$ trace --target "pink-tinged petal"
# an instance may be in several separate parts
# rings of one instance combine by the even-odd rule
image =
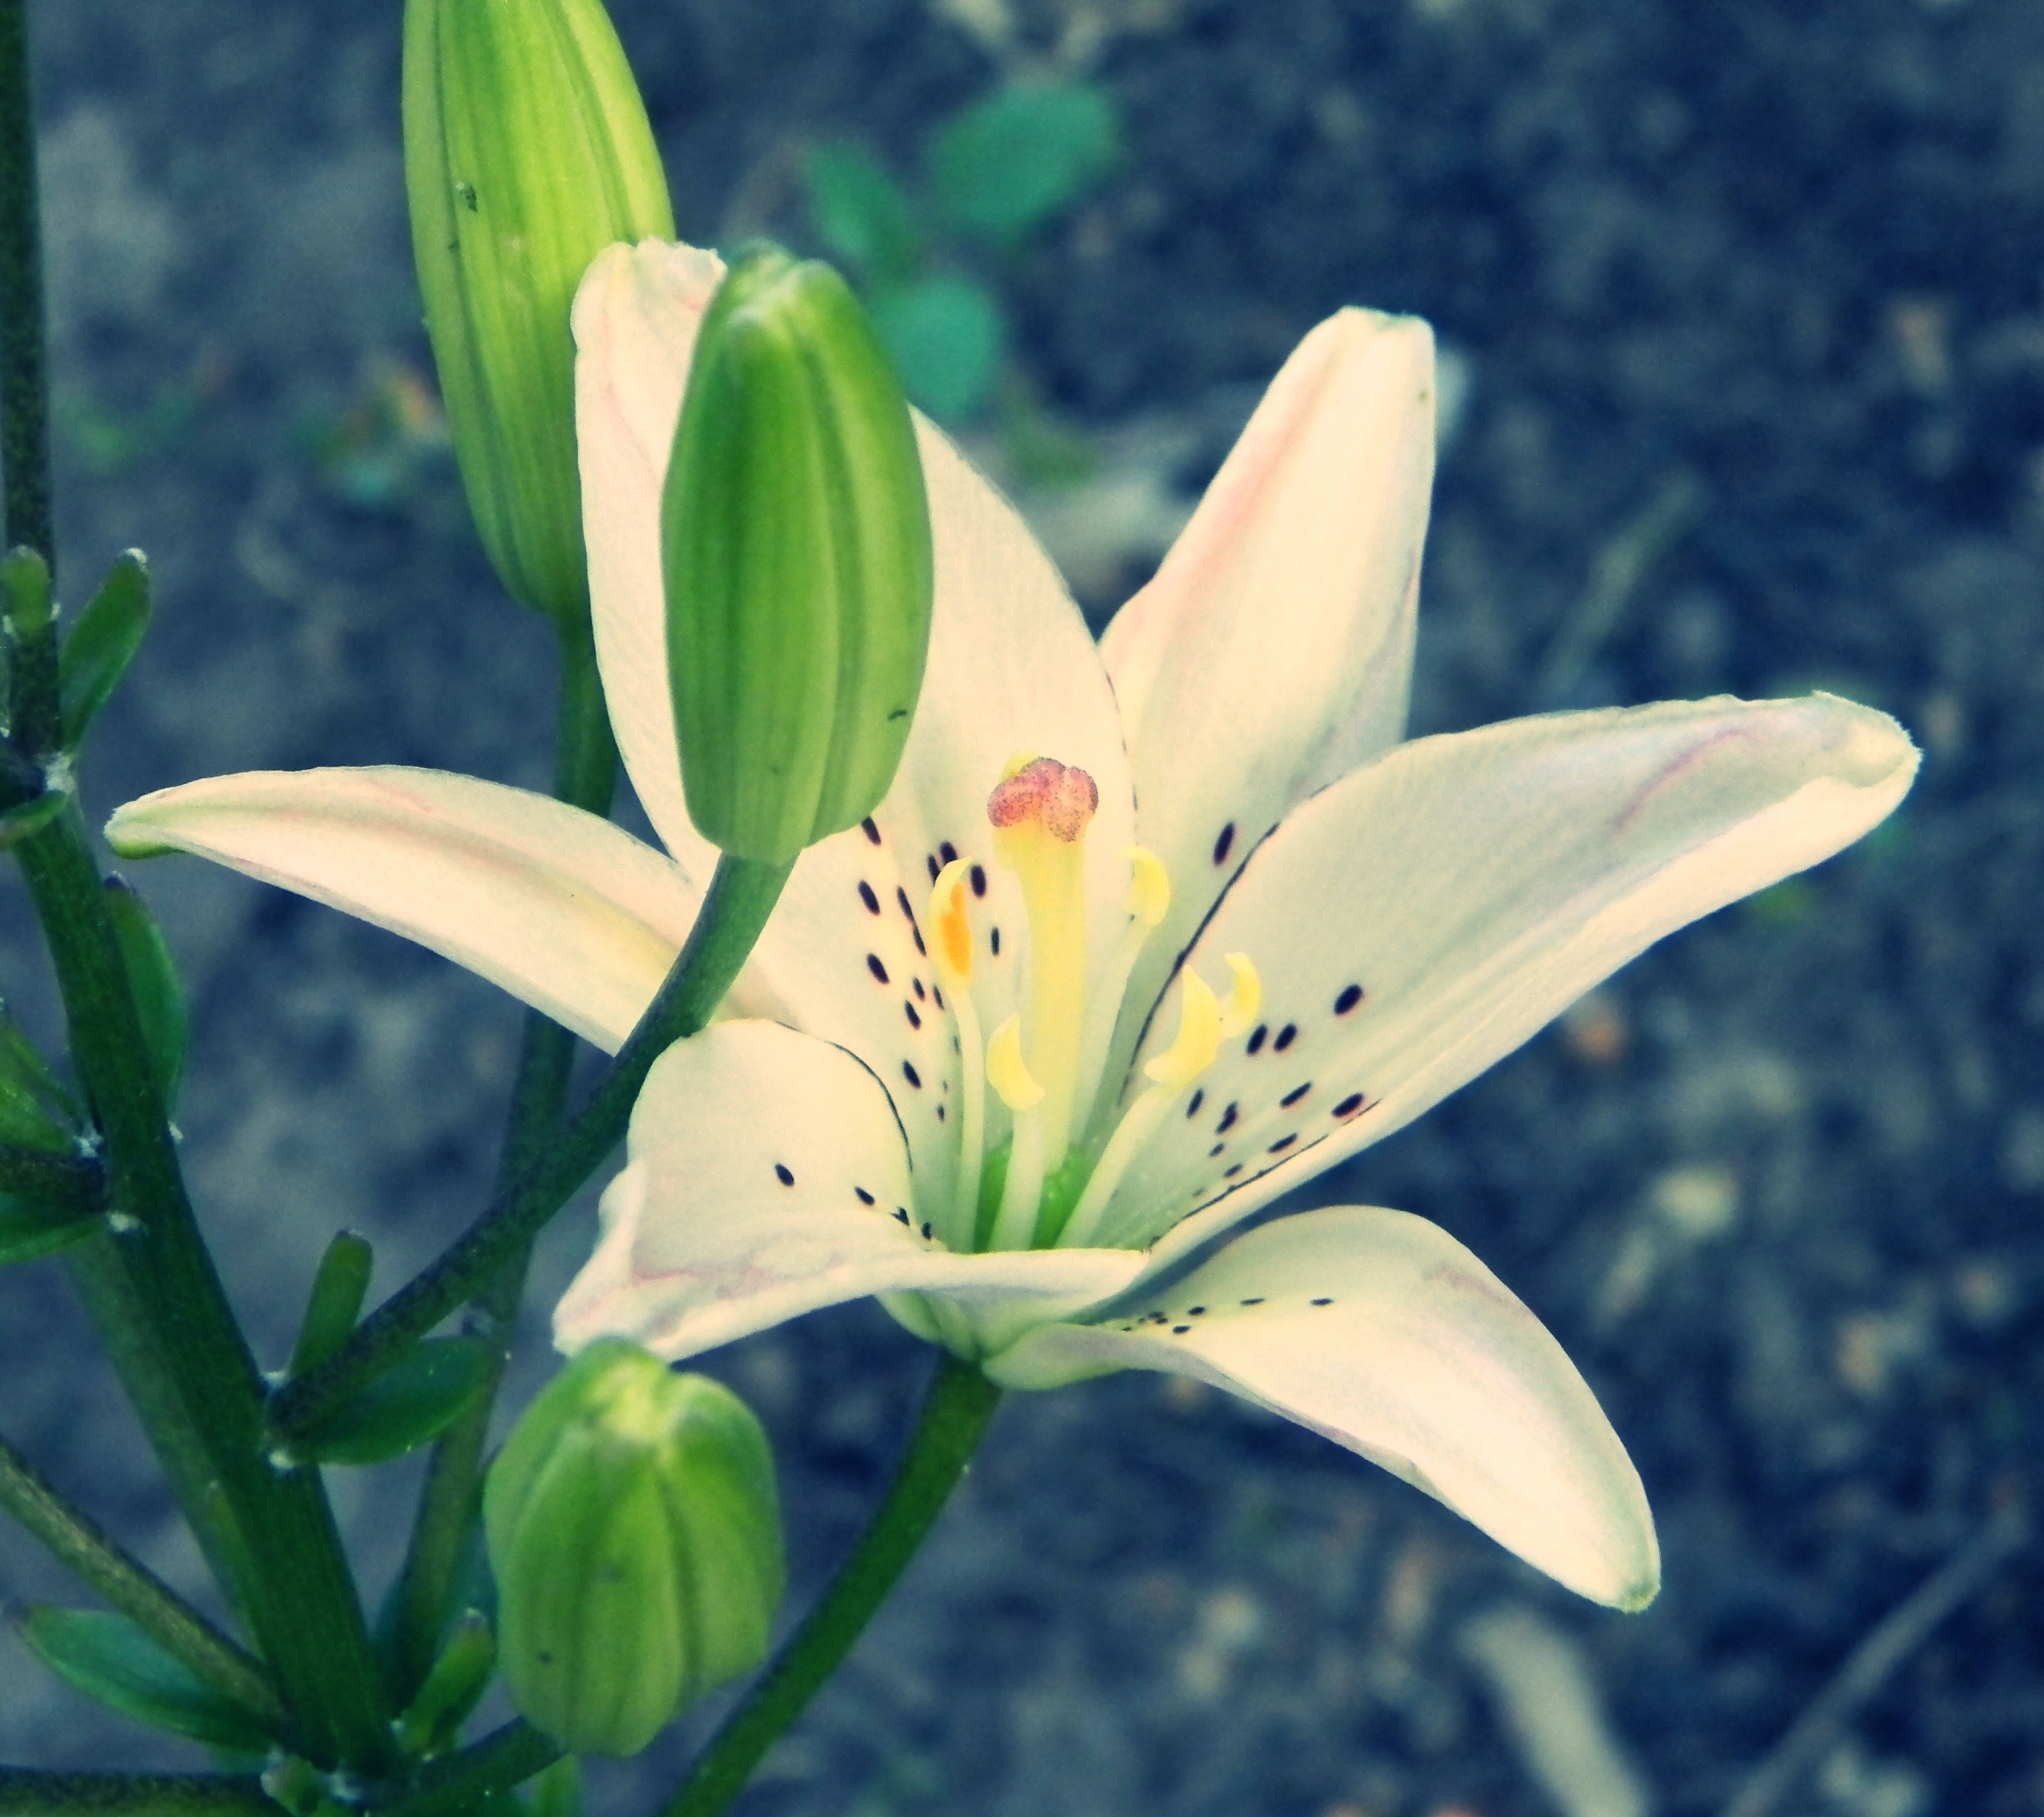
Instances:
[[[231,774],[158,792],[120,808],[106,828],[110,844],[125,857],[174,850],[205,857],[402,934],[484,976],[608,1051],[617,1049],[657,990],[693,923],[698,898],[671,862],[612,824],[545,797],[455,774],[392,766]]]
[[[712,252],[651,240],[605,249],[586,272],[574,302],[577,433],[594,632],[609,713],[624,764],[646,812],[664,843],[700,888],[705,887],[717,855],[694,831],[685,805],[667,674],[664,600],[660,553],[659,499],[698,326],[724,270]]]
[[[942,1296],[972,1320],[1011,1324],[1032,1314],[1053,1319],[1120,1292],[1140,1269],[1142,1258],[1121,1251],[1074,1250],[977,1255],[952,1254],[931,1237],[887,1093],[861,1062],[841,1050],[771,1022],[736,1021],[719,1024],[670,1050],[654,1066],[632,1117],[627,1166],[604,1195],[597,1248],[555,1311],[555,1342],[570,1351],[602,1335],[628,1335],[669,1358],[686,1357],[819,1308],[869,1294],[909,1293]]]
[[[1889,717],[1831,696],[1751,704],[1723,699],[1528,719],[1406,744],[1302,805],[1253,855],[1197,942],[1190,961],[1211,982],[1226,979],[1223,955],[1246,952],[1262,968],[1262,1031],[1224,1047],[1191,1115],[1168,1118],[1117,1192],[1098,1239],[1142,1247],[1190,1212],[1156,1250],[1162,1267],[1279,1193],[1402,1126],[1514,1049],[1588,989],[1666,933],[1832,855],[1886,817],[1911,785],[1918,753]],[[1154,1049],[1172,1033],[1162,1016],[1146,1039]]]
[[[1162,1293],[1105,1324],[1042,1326],[986,1366],[993,1379],[1017,1387],[1047,1387],[1122,1368],[1157,1369],[1211,1382],[1323,1434],[1427,1492],[1562,1584],[1598,1602],[1628,1609],[1645,1606],[1659,1587],[1659,1558],[1652,1518],[1637,1473],[1588,1386],[1550,1334],[1473,1254],[1436,1226],[1401,1212],[1341,1206],[1281,1220],[1246,1235]]]
[[[1424,322],[1350,308],[1316,327],[1288,360],[1155,578],[1114,618],[1101,643],[1133,751],[1140,840],[1164,859],[1174,883],[1172,907],[1138,975],[1131,1001],[1147,1005],[1169,966],[1257,841],[1301,799],[1393,744],[1404,735],[1417,589],[1434,461],[1435,376],[1432,336]]]

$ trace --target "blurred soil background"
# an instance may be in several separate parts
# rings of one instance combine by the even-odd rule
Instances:
[[[1818,872],[1673,938],[1440,1111],[1319,1184],[1317,1197],[1400,1205],[1446,1224],[1518,1289],[1584,1368],[1639,1463],[1660,1519],[1668,1587],[1636,1618],[1578,1604],[1416,1493],[1306,1433],[1185,1385],[1134,1376],[1009,1404],[968,1486],[893,1605],[747,1796],[756,1817],[1681,1817],[1738,1809],[1740,1817],[2019,1817],[2044,1811],[2044,1565],[2023,1534],[2044,1439],[2044,13],[2026,0],[614,0],[667,159],[683,233],[717,244],[763,229],[813,247],[796,178],[811,140],[850,139],[912,171],[929,123],[1018,70],[1087,73],[1119,106],[1124,152],[1104,183],[999,275],[1039,408],[1103,451],[1093,491],[1032,499],[1099,620],[1143,577],[1272,371],[1316,319],[1351,301],[1427,316],[1451,353],[1454,394],[1424,590],[1416,728],[1450,730],[1553,706],[1831,686],[1899,713],[1927,751],[1921,783],[1892,828]],[[159,622],[85,767],[94,818],[142,790],[236,768],[398,761],[544,787],[551,735],[550,639],[497,594],[441,448],[409,260],[398,150],[398,0],[40,0],[33,5],[54,322],[63,591],[75,605],[125,546],[152,556]],[[180,1122],[202,1215],[266,1363],[281,1364],[317,1253],[339,1224],[373,1235],[387,1290],[482,1205],[519,1030],[509,1000],[390,935],[181,859],[139,872],[188,970],[198,1033]],[[870,1306],[816,1316],[712,1359],[767,1419],[780,1449],[800,1599],[814,1588],[876,1496],[930,1358]],[[198,1592],[198,1564],[53,1263],[0,1277],[0,1427],[157,1567]],[[121,1727],[42,1674],[9,1639],[0,1659],[0,1755],[21,1765],[199,1766],[198,1751]],[[375,1595],[397,1562],[409,1474],[333,1473]],[[24,908],[9,886],[0,987],[46,1035],[54,1012]],[[598,1810],[639,1813],[675,1775],[698,1718],[637,1764],[595,1775]],[[67,1587],[13,1531],[0,1535],[5,1596],[61,1599]],[[551,1233],[540,1285],[556,1290],[586,1249],[586,1204]],[[519,1367],[528,1390],[548,1369],[540,1297]]]

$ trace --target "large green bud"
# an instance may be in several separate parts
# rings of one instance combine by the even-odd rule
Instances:
[[[893,781],[920,693],[929,636],[933,571],[928,512],[912,424],[889,360],[870,321],[835,271],[766,247],[740,256],[707,310],[696,344],[661,503],[669,669],[689,810],[699,832],[724,851],[776,863],[869,815]]]
[[[635,1754],[685,1705],[762,1660],[786,1581],[783,1545],[770,1452],[761,1427],[742,1401],[708,1377],[676,1374],[636,1344],[613,1338],[586,1346],[526,1410],[489,1473],[484,1494],[485,1535],[498,1591],[498,1658],[513,1703],[525,1717],[573,1754]]]
[[[415,257],[431,340],[462,478],[486,549],[509,591],[574,630],[588,611],[574,421],[570,305],[583,272],[598,251],[615,241],[673,237],[672,210],[644,104],[601,0],[406,0],[402,86],[406,175]]]

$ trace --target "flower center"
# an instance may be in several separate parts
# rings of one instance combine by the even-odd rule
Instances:
[[[1233,985],[1224,1002],[1189,967],[1181,973],[1181,1020],[1176,1040],[1143,1069],[1151,1082],[1108,1131],[1090,1131],[1104,1070],[1129,978],[1143,945],[1170,906],[1170,878],[1154,853],[1132,847],[1128,925],[1088,991],[1084,870],[1085,832],[1098,806],[1098,789],[1086,772],[1042,756],[1014,759],[987,802],[996,862],[1017,877],[1030,928],[1026,1008],[1006,1019],[984,1043],[970,993],[972,961],[966,859],[953,861],[939,873],[931,897],[932,958],[955,1012],[962,1060],[959,1204],[970,1213],[989,1200],[976,1225],[979,1247],[1082,1247],[1092,1242],[1116,1185],[1170,1108],[1214,1062],[1221,1044],[1253,1024],[1262,999],[1257,970],[1244,955],[1227,955]],[[989,1084],[1012,1115],[1014,1134],[989,1159],[986,1151],[985,1090]]]

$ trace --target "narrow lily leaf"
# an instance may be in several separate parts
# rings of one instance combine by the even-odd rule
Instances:
[[[77,1108],[52,1069],[8,1012],[0,1004],[0,1143],[41,1150],[67,1156],[76,1153]]]
[[[47,826],[63,812],[70,797],[63,790],[52,789],[0,814],[0,851],[3,851]]]
[[[418,1345],[302,1439],[305,1455],[322,1463],[368,1466],[402,1455],[435,1439],[467,1408],[490,1376],[496,1352],[494,1345],[484,1339],[460,1337],[428,1340]]]
[[[291,1377],[309,1373],[338,1351],[354,1331],[368,1290],[373,1266],[373,1250],[367,1239],[354,1232],[342,1230],[331,1240],[317,1267],[300,1330],[286,1369]]]
[[[812,148],[804,163],[803,178],[811,212],[824,243],[838,255],[884,282],[906,277],[921,249],[912,202],[900,186],[870,155],[855,146],[825,143]]]
[[[73,1206],[36,1202],[14,1194],[0,1194],[0,1267],[28,1261],[67,1248],[102,1227],[98,1216],[90,1212],[82,1213]]]
[[[140,1020],[146,1050],[162,1101],[167,1110],[175,1108],[182,1076],[189,1042],[189,1008],[172,955],[156,922],[138,894],[118,877],[107,878],[104,892],[106,905],[125,962]]]
[[[628,1335],[667,1359],[688,1356],[810,1310],[873,1293],[939,1289],[972,1315],[1002,1321],[1017,1307],[1040,1319],[1062,1316],[1117,1292],[1139,1272],[1143,1258],[1131,1252],[1075,1250],[974,1254],[951,1253],[932,1227],[918,1225],[900,1131],[886,1095],[869,1070],[841,1049],[772,1023],[733,1020],[675,1045],[655,1065],[632,1115],[627,1166],[603,1197],[598,1247],[555,1312],[555,1341],[571,1351],[601,1335]]]
[[[496,1664],[496,1646],[490,1624],[480,1611],[470,1608],[461,1615],[418,1693],[396,1725],[401,1746],[413,1757],[429,1757],[451,1744],[460,1727],[488,1688]]]
[[[108,1612],[44,1607],[32,1608],[17,1623],[24,1642],[46,1666],[80,1692],[139,1722],[237,1754],[266,1754],[275,1738],[259,1716],[206,1684],[125,1617]]]
[[[64,747],[75,751],[81,744],[95,716],[113,693],[140,647],[149,625],[152,608],[151,586],[145,559],[139,550],[130,550],[120,557],[62,642],[60,659],[60,692]]]
[[[942,128],[932,140],[930,162],[934,186],[945,218],[955,229],[1011,245],[1059,209],[1106,172],[1116,155],[1119,134],[1114,106],[1105,91],[1087,84],[1016,83],[967,107]]]
[[[1589,1388],[1551,1335],[1472,1253],[1437,1227],[1401,1212],[1339,1206],[1262,1225],[1151,1298],[1130,1297],[1126,1312],[1093,1327],[1043,1326],[986,1366],[993,1378],[1015,1386],[1045,1387],[1120,1368],[1152,1368],[1206,1381],[1299,1422],[1363,1455],[1439,1499],[1561,1583],[1602,1604],[1638,1609],[1658,1589],[1659,1559],[1653,1523],[1638,1475]]]
[[[110,843],[126,858],[175,850],[202,855],[400,932],[477,971],[610,1052],[621,1044],[663,980],[691,924],[699,898],[665,858],[609,822],[537,794],[434,771],[387,767],[228,775],[156,793],[121,808],[106,829]]]

